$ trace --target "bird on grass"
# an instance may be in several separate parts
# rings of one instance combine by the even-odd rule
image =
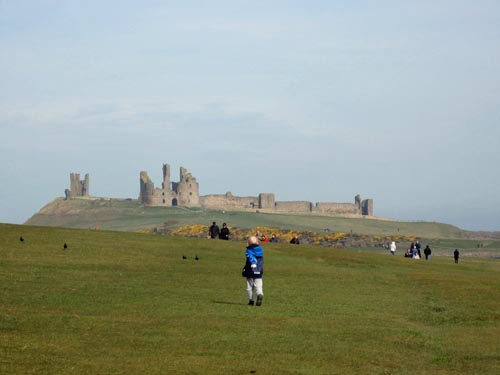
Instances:
[[[184,254],[182,257],[183,260],[187,259],[187,258]]]
[[[24,242],[24,238],[22,236],[19,238],[20,242]]]
[[[195,259],[197,262],[199,259],[199,258],[196,254]]]
[[[67,243],[65,242],[63,246],[64,249],[67,249],[68,247]]]

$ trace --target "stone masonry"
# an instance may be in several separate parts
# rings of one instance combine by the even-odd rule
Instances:
[[[360,215],[373,216],[373,199],[361,200],[360,196],[356,195],[353,203],[319,202],[314,204],[308,201],[276,201],[274,193],[261,193],[257,196],[245,197],[234,196],[230,191],[225,194],[199,195],[199,185],[195,178],[184,168],[180,167],[180,182],[170,182],[170,165],[163,164],[163,179],[162,188],[155,188],[146,171],[140,171],[140,189],[139,202],[148,206],[175,206],[202,207],[218,209],[228,209],[259,210],[264,212],[295,213],[302,213],[306,212],[328,214]]]
[[[264,212],[287,213],[312,213],[342,215],[358,215],[373,216],[373,199],[361,200],[360,196],[356,195],[353,203],[321,202],[313,203],[309,201],[276,201],[274,193],[261,193],[257,196],[243,197],[235,196],[230,192],[223,194],[199,195],[199,185],[196,179],[184,167],[180,167],[180,178],[178,182],[171,182],[171,170],[169,164],[163,164],[163,179],[161,187],[156,188],[145,170],[140,172],[140,191],[138,201],[145,206],[159,206],[168,207],[172,206],[199,207],[233,210],[256,210]],[[66,199],[89,196],[89,174],[86,174],[84,180],[80,180],[80,173],[70,173],[70,189],[65,190]]]
[[[84,180],[80,180],[80,173],[70,173],[70,189],[65,189],[65,195],[66,199],[70,199],[76,197],[85,197],[89,196],[89,174],[86,174]]]
[[[182,167],[180,169],[180,182],[170,182],[170,165],[164,163],[163,168],[163,180],[161,188],[155,188],[153,183],[145,170],[140,172],[140,189],[139,202],[145,205],[152,206],[182,206],[193,207],[200,206],[199,187],[198,183],[195,178]]]

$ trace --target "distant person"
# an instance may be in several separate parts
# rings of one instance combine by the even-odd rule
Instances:
[[[299,240],[298,236],[294,236],[290,241],[290,244],[300,244],[300,240]]]
[[[459,259],[459,254],[460,254],[458,250],[459,249],[455,249],[454,254],[453,252],[454,256],[454,260],[456,264],[457,263],[458,265]]]
[[[389,247],[390,249],[391,256],[392,255],[394,256],[396,253],[396,246],[395,241],[392,241]]]
[[[415,247],[419,257],[420,258],[422,257],[421,252],[421,245],[419,241],[416,241]]]
[[[269,242],[269,239],[263,234],[260,239],[262,242]]]
[[[220,233],[219,228],[216,224],[215,220],[210,227],[209,230],[209,237],[212,239],[216,239],[218,238]]]
[[[428,246],[430,245],[426,245],[425,250],[424,248],[424,253],[426,261],[428,261],[430,258],[432,252],[430,247]]]
[[[220,230],[219,239],[225,240],[229,240],[230,232],[228,228],[226,223],[223,223],[222,229]]]
[[[410,245],[410,250],[411,256],[413,259],[416,253],[416,250],[415,243],[412,242]]]
[[[246,261],[245,265],[242,271],[242,276],[246,278],[246,289],[249,302],[248,305],[252,305],[261,306],[263,297],[263,280],[262,280],[264,271],[263,267],[264,261],[263,251],[256,236],[250,236],[247,241],[247,245],[245,253]],[[254,298],[256,294],[256,303]]]
[[[278,239],[275,233],[272,233],[271,237],[269,242],[273,243],[277,243],[278,241]]]

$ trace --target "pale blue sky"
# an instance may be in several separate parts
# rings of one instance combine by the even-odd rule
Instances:
[[[161,185],[161,163],[171,163],[174,182],[182,165],[198,178],[201,195],[230,192],[243,196],[274,191],[278,200],[296,200],[353,202],[355,194],[374,199],[374,214],[397,219],[447,222],[465,229],[500,230],[500,170],[500,29],[500,2],[492,1],[270,1],[0,1],[0,222],[22,223],[53,198],[64,195],[70,172],[89,173],[91,195],[123,198],[139,196],[139,172],[146,169],[156,185]]]

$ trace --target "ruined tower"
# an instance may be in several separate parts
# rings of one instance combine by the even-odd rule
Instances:
[[[358,193],[355,197],[355,206],[360,213],[361,211],[361,198],[359,194]]]
[[[70,189],[66,189],[65,192],[66,199],[70,199],[76,197],[85,197],[89,196],[89,174],[86,174],[84,180],[80,180],[80,173],[70,173]]]
[[[183,206],[199,206],[199,185],[195,178],[193,177],[191,173],[188,173],[186,169],[180,166],[180,180],[173,189],[176,194],[177,198],[177,204]]]
[[[272,193],[260,193],[258,197],[259,199],[259,208],[264,209],[268,208],[271,209],[275,208],[275,195]]]
[[[153,201],[154,184],[148,176],[147,172],[145,171],[141,171],[140,174],[140,191],[139,202],[145,205],[151,205]]]
[[[195,178],[182,167],[180,169],[180,182],[170,182],[170,164],[163,164],[163,175],[162,188],[155,188],[153,183],[144,170],[140,174],[140,189],[139,202],[145,205],[156,206],[200,206],[199,191],[199,185]]]
[[[163,179],[162,188],[165,189],[169,189],[171,188],[170,177],[170,165],[168,164],[163,164]]]
[[[373,216],[373,199],[366,199],[361,202],[361,213],[362,215]]]

